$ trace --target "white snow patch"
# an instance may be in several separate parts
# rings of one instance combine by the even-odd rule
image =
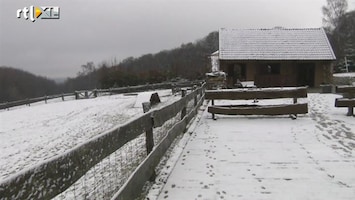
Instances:
[[[347,73],[338,73],[332,75],[335,77],[355,77],[355,72],[351,72]]]

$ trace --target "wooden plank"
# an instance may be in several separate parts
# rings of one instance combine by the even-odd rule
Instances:
[[[308,104],[304,103],[305,104],[292,104],[270,105],[266,106],[250,105],[246,105],[224,106],[209,106],[207,111],[213,114],[235,115],[275,115],[296,114],[304,114],[308,113]]]
[[[303,98],[307,97],[307,88],[305,87],[301,87],[297,88],[270,88],[263,89],[259,88],[245,89],[237,89],[215,90],[207,90],[206,93],[206,99],[218,99],[239,100],[262,99],[286,98]]]
[[[355,86],[336,86],[336,93],[355,93]]]
[[[335,103],[335,107],[355,107],[355,99],[340,98],[336,98]]]

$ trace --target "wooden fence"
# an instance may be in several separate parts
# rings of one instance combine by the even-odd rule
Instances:
[[[150,111],[135,119],[117,128],[105,132],[68,152],[46,161],[39,165],[26,170],[5,180],[0,183],[0,195],[1,199],[50,199],[63,192],[73,184],[95,165],[130,141],[145,132],[147,137],[153,137],[149,133],[156,127],[161,127],[165,122],[174,117],[180,112],[182,120],[175,124],[169,131],[167,136],[156,146],[155,150],[151,152],[125,185],[119,191],[115,196],[115,199],[132,199],[139,194],[145,182],[150,179],[154,171],[155,166],[157,165],[174,138],[185,130],[187,125],[197,112],[197,110],[204,100],[204,91],[205,85],[203,85],[174,103],[160,109]],[[186,115],[186,109],[187,103],[194,100],[194,109]],[[146,141],[150,141],[147,147],[151,150],[154,145],[151,138],[147,138]]]
[[[10,102],[0,103],[0,109],[8,109],[12,107],[24,105],[29,105],[38,102],[45,101],[47,104],[47,100],[58,98],[62,98],[63,102],[65,97],[71,96],[75,96],[75,99],[79,99],[86,98],[95,97],[106,94],[117,94],[133,92],[137,92],[150,90],[163,89],[172,89],[186,87],[191,87],[194,85],[198,85],[203,81],[189,81],[187,82],[172,82],[164,83],[150,84],[135,86],[130,86],[117,88],[101,89],[87,90],[75,91],[74,93],[70,93],[54,95],[40,97]]]
[[[24,105],[29,105],[38,102],[45,101],[47,104],[47,100],[58,98],[61,98],[63,102],[65,99],[65,97],[72,96],[74,96],[74,93],[65,93],[67,94],[62,94],[46,96],[42,97],[28,99],[16,101],[9,102],[3,103],[0,104],[0,109],[7,109],[13,107]]]

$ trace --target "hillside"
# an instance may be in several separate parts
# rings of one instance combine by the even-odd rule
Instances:
[[[91,85],[94,81],[102,88],[107,88],[117,86],[122,86],[161,82],[173,79],[177,77],[188,79],[190,80],[203,79],[206,72],[208,72],[210,68],[210,64],[209,55],[218,49],[218,32],[212,32],[205,37],[193,43],[183,44],[179,47],[171,50],[165,50],[155,54],[147,54],[138,58],[128,57],[118,64],[113,64],[103,63],[98,69],[93,71],[86,76],[95,77],[93,82],[92,78],[85,78],[81,76],[68,81],[75,85],[79,85],[79,79],[83,81],[91,80]]]
[[[0,67],[0,102],[12,101],[42,96],[47,95],[54,94],[59,90],[55,82],[46,78],[34,75],[28,72],[21,70],[13,68],[7,67]]]

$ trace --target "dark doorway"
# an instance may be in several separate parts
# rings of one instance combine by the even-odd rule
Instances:
[[[301,63],[297,65],[298,75],[298,86],[305,86],[314,87],[315,78],[314,80],[315,74],[315,64],[313,63]]]
[[[228,87],[232,88],[237,87],[239,87],[239,81],[245,81],[246,79],[246,65],[242,63],[238,64],[233,64],[235,63],[228,65],[227,74],[228,84],[227,82]]]

